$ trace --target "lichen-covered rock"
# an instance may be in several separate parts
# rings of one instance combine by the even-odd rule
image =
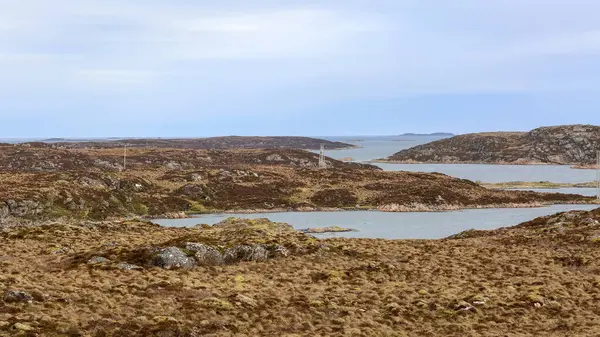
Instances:
[[[0,221],[8,217],[10,213],[10,211],[7,205],[3,203],[0,203]]]
[[[233,302],[238,305],[250,307],[254,307],[258,306],[257,301],[252,298],[251,297],[240,294],[236,294],[231,298],[232,302]]]
[[[235,246],[226,250],[224,254],[224,258],[226,263],[234,263],[238,261],[266,261],[269,257],[269,252],[264,245],[260,244],[256,244],[252,245],[243,245]]]
[[[27,324],[23,323],[16,323],[10,328],[14,331],[19,331],[24,332],[36,330],[33,327]]]
[[[132,264],[128,263],[119,263],[115,266],[117,269],[124,270],[142,270],[143,268],[137,265]]]
[[[222,265],[226,262],[222,253],[218,250],[213,247],[203,244],[197,243],[193,243],[187,242],[184,249],[195,253],[194,256],[198,265],[203,266],[211,266]]]
[[[100,256],[95,256],[91,258],[90,258],[87,263],[90,264],[99,264],[103,263],[110,262],[108,259]]]
[[[151,261],[151,265],[159,267],[166,269],[188,269],[193,268],[196,264],[194,258],[188,256],[180,249],[176,247],[168,247],[158,251],[153,257]]]
[[[20,302],[25,303],[29,303],[33,302],[34,299],[32,295],[24,291],[13,290],[10,290],[6,291],[3,297],[4,302],[11,303],[15,303]]]
[[[290,254],[289,250],[285,247],[277,244],[272,247],[271,248],[269,251],[269,257],[274,258],[284,257],[288,257]]]

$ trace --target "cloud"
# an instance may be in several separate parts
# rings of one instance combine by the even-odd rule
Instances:
[[[118,69],[83,69],[78,72],[78,75],[85,80],[93,83],[107,85],[145,85],[150,83],[157,78],[158,74],[152,71],[144,70]]]
[[[287,106],[317,107],[339,101],[398,98],[415,95],[592,90],[600,89],[600,70],[596,65],[600,47],[600,24],[596,18],[600,3],[589,0],[528,0],[483,1],[463,0],[444,2],[429,0],[358,0],[266,1],[254,2],[235,0],[212,2],[205,1],[67,0],[0,0],[0,96],[0,108],[26,106],[17,98],[28,97],[44,106],[62,107],[62,100],[77,99],[79,106],[111,106],[111,111],[133,110],[162,117],[219,114],[225,115],[285,113]],[[64,108],[59,113],[77,113]]]

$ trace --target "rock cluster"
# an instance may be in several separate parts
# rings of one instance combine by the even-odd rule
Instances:
[[[161,249],[151,258],[150,265],[167,269],[189,269],[195,266],[215,266],[233,264],[243,261],[253,261],[258,262],[265,261],[272,258],[285,257],[289,255],[289,251],[284,247],[280,245],[266,245],[260,244],[238,245],[228,248],[222,249],[208,245],[199,243],[189,242],[185,244],[185,248],[179,248],[174,246]]]

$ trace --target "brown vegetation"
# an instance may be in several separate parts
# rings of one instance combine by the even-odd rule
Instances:
[[[0,242],[0,335],[47,336],[466,336],[592,336],[600,329],[600,315],[597,304],[600,293],[600,240],[600,209],[589,212],[572,212],[538,219],[515,227],[489,231],[468,231],[444,240],[315,239],[290,230],[284,225],[261,220],[230,220],[223,225],[192,228],[164,228],[144,222],[117,222],[60,224],[4,230]],[[290,253],[260,261],[242,261],[227,265],[197,266],[190,269],[166,269],[152,266],[151,248],[183,247],[186,242],[198,242],[222,249],[239,244],[281,245]]]
[[[325,208],[374,209],[388,205],[399,205],[409,209],[416,204],[436,209],[488,207],[502,205],[552,203],[589,203],[594,199],[575,195],[490,190],[469,181],[434,173],[385,172],[373,166],[326,159],[327,169],[317,169],[318,155],[300,150],[237,150],[131,149],[128,155],[126,172],[121,171],[122,153],[120,149],[58,149],[42,144],[38,147],[30,145],[0,147],[0,221],[16,217],[36,220],[60,217],[101,219],[134,215],[141,216],[180,216],[180,212],[197,213],[220,211],[263,210],[301,210]]]

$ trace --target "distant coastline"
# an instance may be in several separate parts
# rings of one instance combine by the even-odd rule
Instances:
[[[405,133],[398,136],[402,136],[417,137],[430,136],[451,137],[455,136],[455,134],[453,133],[440,132],[436,132],[436,133],[423,134],[419,133]]]

